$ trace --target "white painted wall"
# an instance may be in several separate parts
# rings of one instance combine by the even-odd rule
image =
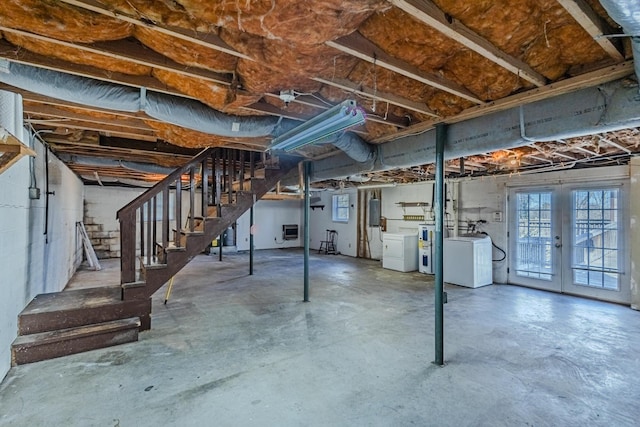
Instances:
[[[450,201],[446,205],[445,211],[446,225],[450,236],[455,235],[455,217],[458,222],[458,235],[468,232],[468,222],[486,221],[475,229],[488,233],[496,245],[507,252],[507,227],[509,219],[507,213],[507,189],[513,186],[536,185],[548,185],[558,183],[595,181],[620,178],[628,179],[629,174],[627,166],[617,166],[577,170],[568,170],[536,174],[508,175],[493,177],[468,178],[447,182],[447,197]],[[417,206],[403,209],[396,203],[401,202],[426,202],[431,206],[432,181],[381,189],[381,215],[387,218],[387,232],[416,232],[419,222],[403,221],[403,214],[416,215],[425,214],[425,223],[434,223],[429,209],[423,210]],[[494,279],[495,283],[507,283],[507,260],[493,263]],[[371,238],[370,245],[373,254],[381,250],[381,242]],[[631,203],[631,217],[640,215],[640,205]],[[631,238],[631,248],[639,252],[640,240]],[[503,221],[499,222],[494,220],[494,212],[502,212]],[[503,255],[494,248],[494,259],[499,259]],[[632,186],[630,200],[634,201]]]
[[[337,251],[344,255],[355,257],[357,254],[357,218],[358,200],[357,191],[354,189],[346,189],[342,191],[350,196],[350,202],[349,221],[346,223],[332,221],[332,196],[339,193],[332,191],[321,191],[312,193],[312,196],[322,198],[318,204],[325,205],[323,210],[317,208],[310,212],[310,248],[316,250],[320,248],[320,242],[326,239],[326,230],[336,230],[338,234],[337,237]]]
[[[95,219],[95,223],[103,225],[105,231],[119,230],[119,223],[116,217],[116,212],[145,191],[145,189],[132,188],[104,187],[91,185],[86,187],[85,192],[85,207],[87,215]]]
[[[28,189],[31,185],[30,160],[24,157],[0,175],[0,273],[0,287],[2,294],[0,301],[0,378],[4,377],[10,366],[10,347],[17,334],[17,316],[36,294],[62,290],[75,271],[81,260],[81,242],[76,229],[76,223],[82,220],[83,183],[52,154],[49,158],[49,190],[56,193],[49,197],[49,215],[48,234],[44,236],[44,225],[46,209],[44,147],[36,142],[34,148],[38,155],[33,161],[37,186],[42,190],[40,200],[29,200]],[[27,144],[26,132],[22,128],[22,112],[20,96],[0,91],[0,124],[17,137]]]
[[[254,207],[254,222],[255,226],[254,243],[254,249],[266,249],[281,248],[302,247],[304,234],[303,223],[303,200],[259,200]],[[249,244],[250,230],[250,212],[248,211],[237,220],[236,239],[237,237],[236,246],[239,251],[248,251],[250,248]],[[292,240],[283,240],[282,231],[282,225],[294,224],[298,225],[298,239]]]

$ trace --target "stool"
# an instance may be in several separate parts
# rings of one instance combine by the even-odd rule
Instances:
[[[331,230],[327,229],[326,232],[326,239],[320,242],[320,247],[318,251],[320,253],[324,251],[325,254],[337,254],[337,242],[336,244],[337,234],[338,234],[336,230]]]

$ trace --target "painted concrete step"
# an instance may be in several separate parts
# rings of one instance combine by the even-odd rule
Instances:
[[[56,293],[40,294],[33,299],[18,316],[18,335],[26,335],[58,330],[134,317],[138,317],[140,321],[140,330],[146,330],[150,328],[151,299],[147,298],[123,301],[121,286],[103,287],[68,290]]]
[[[140,324],[140,318],[135,317],[125,319],[78,327],[21,336],[17,337],[12,346],[12,366],[40,361],[116,345],[137,341]]]

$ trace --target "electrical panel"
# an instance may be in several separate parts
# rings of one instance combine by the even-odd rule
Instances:
[[[369,227],[380,227],[380,199],[369,199]]]

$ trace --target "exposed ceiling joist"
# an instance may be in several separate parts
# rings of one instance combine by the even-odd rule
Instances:
[[[609,139],[604,137],[600,137],[599,139],[600,141],[605,143],[627,153],[627,154],[631,154],[632,150],[620,144]]]
[[[351,34],[334,41],[328,41],[326,44],[342,52],[347,53],[360,59],[371,63],[438,89],[442,90],[460,97],[476,104],[482,104],[485,102],[465,88],[455,83],[436,75],[427,73],[410,64],[392,57],[380,49],[357,32]]]
[[[617,62],[625,60],[623,56],[610,39],[604,36],[611,32],[607,25],[584,0],[557,0],[566,11],[586,30],[611,58]]]
[[[411,110],[434,117],[438,117],[438,115],[427,107],[425,103],[420,103],[406,99],[390,93],[381,92],[373,89],[362,86],[345,79],[335,78],[331,80],[319,77],[315,77],[314,80],[324,84],[339,88],[348,92],[357,94],[369,98],[399,106]]]
[[[210,48],[244,59],[252,60],[252,58],[235,50],[221,40],[217,34],[213,33],[204,33],[193,30],[188,30],[180,28],[163,25],[156,22],[152,22],[145,17],[138,17],[127,14],[108,8],[96,1],[92,0],[61,0],[62,2],[100,14],[118,19],[136,25],[149,28],[161,33],[171,36],[206,47]]]
[[[141,65],[164,70],[186,76],[200,79],[223,85],[231,85],[231,78],[222,74],[206,70],[193,67],[186,67],[152,50],[130,40],[122,40],[106,42],[99,42],[88,44],[66,42],[61,40],[3,26],[0,26],[0,30],[36,40],[54,44],[81,51],[104,56],[120,60],[127,61]]]
[[[583,147],[578,146],[574,146],[570,149],[582,152],[590,156],[596,156],[600,155],[596,152],[591,150],[586,149]]]
[[[154,182],[164,178],[164,174],[149,173],[134,171],[130,169],[122,167],[115,167],[101,166],[99,169],[101,178],[109,177],[116,178],[125,178],[129,180],[138,180],[150,182]],[[92,176],[97,168],[94,166],[80,165],[72,163],[68,164],[69,168],[79,175],[84,176]]]
[[[184,165],[191,157],[187,155],[152,151],[153,146],[148,150],[143,150],[131,148],[124,148],[68,141],[59,136],[53,136],[47,138],[47,141],[56,153],[64,153],[74,155],[94,156],[119,160],[137,161],[142,163],[151,161],[154,164],[167,167],[178,167]]]
[[[117,114],[113,114],[113,117],[108,118],[100,117],[93,117],[89,115],[85,115],[62,109],[54,106],[43,104],[36,104],[26,103],[23,108],[24,113],[29,116],[34,115],[40,117],[44,117],[75,120],[93,123],[100,125],[116,126],[128,129],[132,129],[146,131],[152,131],[154,130],[140,119],[126,118],[116,118]]]
[[[568,155],[568,154],[555,151],[551,154],[554,156],[555,156],[567,159],[567,160],[574,161],[578,160],[576,157]]]
[[[546,78],[534,70],[524,62],[500,50],[490,42],[477,34],[457,20],[447,15],[429,0],[390,0],[390,2],[410,15],[428,25],[471,50],[481,55],[491,61],[539,87],[546,85]]]
[[[133,138],[146,141],[156,141],[158,138],[154,131],[136,130],[106,124],[96,123],[92,121],[68,120],[63,118],[59,119],[34,119],[26,118],[25,121],[33,125],[37,125],[50,129],[57,128],[96,131],[111,136],[117,136],[125,138]]]
[[[51,57],[38,54],[17,47],[10,44],[4,40],[0,40],[0,57],[8,60],[14,62],[69,74],[77,76],[90,78],[102,81],[139,88],[144,87],[151,90],[162,93],[189,98],[188,96],[162,83],[152,76],[143,76],[133,75],[116,72],[108,72],[102,69],[96,68],[91,66],[71,63]]]
[[[443,119],[437,119],[421,122],[406,129],[402,130],[391,136],[385,136],[373,140],[374,143],[382,143],[405,136],[423,132],[434,127],[437,123],[446,123],[450,124],[457,123],[487,114],[505,110],[514,107],[556,96],[619,79],[634,73],[634,66],[633,61],[627,61],[571,78],[553,83],[541,88],[535,88],[531,90],[497,100],[486,104],[472,107],[465,110],[459,114]]]

